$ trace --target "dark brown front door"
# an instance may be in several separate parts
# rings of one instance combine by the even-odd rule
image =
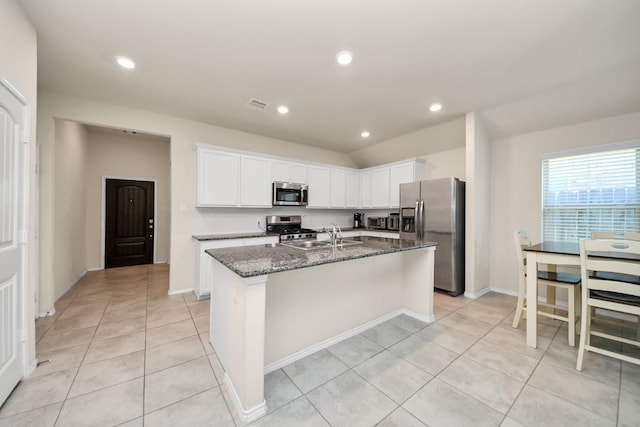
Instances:
[[[106,179],[106,213],[105,268],[153,263],[153,246],[155,230],[154,217],[154,183],[145,181]]]

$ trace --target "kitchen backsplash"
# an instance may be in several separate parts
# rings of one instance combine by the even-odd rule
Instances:
[[[397,212],[397,209],[368,210],[351,210],[339,209],[331,210],[296,207],[275,207],[270,209],[234,208],[195,208],[193,212],[193,226],[192,235],[254,232],[264,228],[266,215],[302,215],[302,227],[318,229],[325,227],[330,227],[333,222],[341,227],[353,227],[353,212],[364,212],[366,217],[371,216],[386,216],[392,212]],[[260,219],[260,229],[257,223]]]

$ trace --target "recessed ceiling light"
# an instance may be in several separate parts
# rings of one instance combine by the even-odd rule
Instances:
[[[279,106],[278,105],[277,110],[280,114],[287,114],[289,111],[288,107],[284,106]]]
[[[130,59],[126,57],[123,57],[119,56],[121,57],[116,57],[116,60],[119,65],[124,68],[131,69],[135,68],[135,63]]]
[[[351,52],[347,51],[341,51],[336,54],[336,59],[339,64],[343,65],[347,65],[351,63],[353,58],[353,54]]]
[[[442,108],[442,104],[436,103],[434,103],[429,107],[430,111],[435,112],[440,111]]]
[[[370,132],[368,131],[364,131],[362,132],[361,133],[361,137],[366,138],[370,136]]]

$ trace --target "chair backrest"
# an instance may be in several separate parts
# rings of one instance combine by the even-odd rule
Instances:
[[[591,239],[619,239],[640,241],[640,233],[636,232],[612,231],[591,231]]]
[[[518,268],[519,280],[522,280],[524,283],[525,271],[525,259],[522,248],[531,246],[529,236],[527,231],[515,231],[513,235],[514,237],[514,242],[516,250],[517,259],[518,263]]]
[[[640,287],[637,282],[640,271],[640,241],[615,239],[580,240],[580,248],[582,283],[586,293],[590,290],[596,290],[613,292],[640,297]]]

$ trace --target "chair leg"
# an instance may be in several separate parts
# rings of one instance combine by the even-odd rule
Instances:
[[[568,343],[571,347],[575,347],[575,337],[576,333],[575,329],[576,321],[576,312],[575,297],[576,291],[575,287],[568,288]]]
[[[591,318],[590,313],[590,308],[586,306],[586,302],[582,300],[581,318],[581,322],[579,348],[576,367],[577,371],[582,371],[583,367],[583,362],[585,350],[585,347],[587,343],[587,338],[590,333],[586,331],[589,330],[590,332],[590,322]]]
[[[514,328],[518,328],[518,325],[523,313],[524,307],[524,295],[520,294],[518,297],[516,309],[513,322],[512,323],[512,327]]]

